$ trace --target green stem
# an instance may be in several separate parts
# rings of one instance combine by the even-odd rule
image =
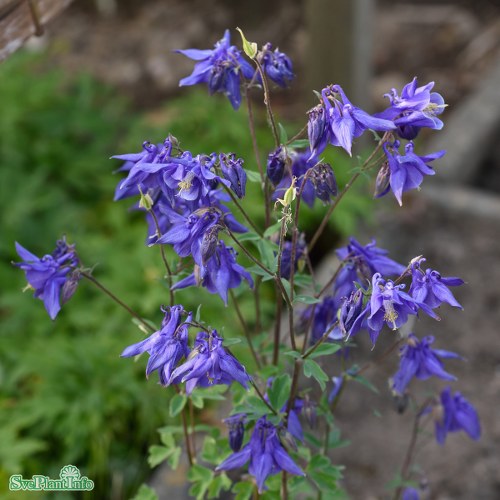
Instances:
[[[253,345],[248,327],[242,314],[238,303],[234,294],[230,288],[229,293],[234,305],[235,309],[237,315],[241,325],[249,347],[258,369],[261,369],[261,364]]]
[[[85,271],[80,271],[80,275],[90,281],[113,300],[124,309],[133,317],[141,323],[147,330],[151,332],[155,332],[157,330],[155,328],[145,321],[134,311],[103,285],[95,278],[90,274]]]

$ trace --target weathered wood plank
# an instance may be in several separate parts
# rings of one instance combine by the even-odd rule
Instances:
[[[39,23],[42,28],[49,21],[70,4],[72,0],[33,0],[30,2],[27,0],[0,0],[0,62],[4,60],[23,45],[27,39],[36,34],[38,29],[33,17],[31,9],[34,7],[38,14]]]

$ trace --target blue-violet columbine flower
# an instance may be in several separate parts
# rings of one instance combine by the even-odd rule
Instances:
[[[210,94],[221,92],[227,96],[234,109],[238,109],[241,103],[240,81],[242,75],[246,78],[251,78],[254,73],[252,66],[245,60],[236,46],[230,45],[230,31],[226,30],[223,38],[216,43],[213,50],[199,50],[195,49],[179,50],[175,51],[199,62],[196,63],[192,74],[180,81],[179,85],[184,86],[207,83]]]
[[[383,112],[376,115],[377,117],[394,121],[397,127],[396,131],[399,136],[405,139],[410,140],[414,139],[418,134],[421,128],[427,128],[439,130],[443,127],[443,123],[437,116],[441,114],[446,106],[443,98],[438,92],[430,92],[434,86],[434,82],[430,82],[423,86],[417,88],[417,76],[412,81],[404,86],[400,97],[396,89],[392,89],[391,93],[384,96],[390,99],[391,106]]]
[[[293,80],[294,76],[291,59],[284,53],[280,51],[276,48],[273,52],[271,43],[267,43],[263,47],[262,51],[257,56],[265,73],[270,79],[281,87],[286,87],[291,80]]]
[[[423,303],[419,303],[403,290],[405,286],[404,284],[396,285],[390,280],[384,280],[379,273],[374,273],[372,280],[372,295],[367,307],[369,308],[368,312],[367,323],[369,333],[373,344],[375,344],[377,338],[385,323],[392,329],[396,330],[408,321],[408,315],[417,315],[419,309],[421,309],[433,318],[438,319],[431,309]]]
[[[169,385],[172,373],[182,358],[189,356],[188,339],[188,332],[189,324],[192,318],[192,312],[187,317],[186,322],[182,322],[182,315],[185,309],[180,305],[176,305],[169,308],[162,308],[164,315],[161,328],[146,339],[128,347],[121,354],[122,357],[129,357],[148,352],[149,356],[146,371],[146,376],[149,376],[153,371],[158,370],[160,383],[165,386]]]
[[[242,413],[237,413],[222,420],[228,428],[229,432],[229,444],[234,453],[240,450],[243,442],[244,436],[244,428],[247,418],[246,414]]]
[[[454,307],[463,309],[448,288],[450,286],[459,286],[465,283],[463,280],[457,277],[442,277],[438,271],[430,269],[422,270],[420,264],[426,260],[422,257],[412,264],[412,283],[410,289],[410,293],[414,299],[419,302],[424,303],[431,308],[439,307],[444,302]]]
[[[230,384],[235,380],[247,389],[250,378],[245,369],[233,355],[223,345],[223,340],[218,334],[216,330],[208,332],[203,331],[198,333],[196,338],[194,347],[185,362],[173,371],[170,378],[170,383],[186,383],[186,393],[189,395],[196,386],[207,387],[211,385],[226,384]]]
[[[402,205],[402,194],[410,190],[419,188],[423,180],[425,175],[435,175],[435,170],[428,164],[431,162],[442,157],[447,152],[444,150],[424,156],[419,156],[414,153],[414,145],[410,141],[405,147],[405,155],[400,155],[399,150],[400,142],[396,140],[392,143],[384,143],[383,148],[387,158],[389,170],[389,183],[385,185],[385,189],[381,190],[377,189],[377,197],[383,196],[391,189],[399,204]],[[382,169],[386,167],[382,166]]]
[[[227,247],[223,241],[219,240],[210,257],[204,265],[196,265],[193,273],[174,285],[173,289],[180,289],[188,287],[201,285],[211,293],[219,295],[227,306],[228,299],[228,293],[229,289],[238,287],[244,278],[252,289],[253,285],[253,280],[250,274],[240,265],[236,261],[236,251],[231,247]]]
[[[395,392],[402,395],[413,377],[421,380],[425,380],[433,376],[446,380],[457,380],[454,376],[445,371],[441,359],[463,359],[457,354],[449,351],[430,348],[434,340],[434,336],[427,336],[419,340],[415,335],[410,334],[405,345],[400,349],[400,362],[398,370],[392,379],[392,387]]]
[[[266,417],[262,417],[257,421],[249,442],[239,451],[231,455],[218,466],[215,470],[228,470],[242,467],[249,461],[249,473],[256,478],[259,493],[263,492],[265,488],[265,481],[271,475],[277,474],[283,470],[291,474],[303,476],[303,472],[294,462],[280,442],[278,435],[278,429],[271,423],[267,421]]]
[[[226,154],[220,154],[219,157],[221,169],[224,177],[230,183],[230,187],[235,194],[240,198],[245,197],[245,192],[247,179],[247,175],[242,165],[244,161],[240,158],[238,158],[232,153]]]
[[[389,131],[395,129],[394,123],[390,120],[385,119],[372,116],[352,104],[347,97],[340,85],[332,85],[322,90],[323,103],[326,111],[325,118],[328,124],[329,132],[329,137],[328,141],[335,146],[340,146],[345,149],[350,156],[353,139],[362,135],[365,130],[370,129],[377,131]],[[311,150],[316,150],[319,144],[324,144],[324,140],[317,131],[315,139],[316,149],[311,143]],[[316,119],[320,121],[316,127],[319,131],[321,119],[319,113],[315,113]]]
[[[34,291],[34,296],[44,302],[45,308],[51,319],[55,319],[61,308],[61,304],[67,301],[75,291],[77,283],[80,277],[78,272],[74,271],[79,262],[74,245],[67,245],[65,238],[57,241],[56,248],[51,254],[40,258],[30,252],[16,242],[16,251],[23,262],[13,264],[24,271],[29,285]]]
[[[453,396],[449,387],[442,391],[440,398],[441,404],[432,409],[432,413],[435,419],[435,431],[436,439],[439,444],[444,445],[448,432],[457,432],[463,430],[474,440],[480,439],[481,429],[478,415],[472,404],[463,397],[458,390]]]
[[[400,275],[405,271],[406,267],[387,257],[388,251],[376,246],[376,241],[374,240],[365,245],[361,245],[357,240],[351,237],[347,246],[341,248],[335,251],[338,257],[343,262],[343,266],[335,282],[335,289],[337,297],[349,297],[354,288],[353,282],[357,282],[364,286],[366,281],[370,281],[374,273],[377,272],[385,276],[396,276]]]

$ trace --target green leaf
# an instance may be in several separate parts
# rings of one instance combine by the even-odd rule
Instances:
[[[157,445],[152,445],[149,450],[148,462],[151,468],[156,466],[161,463],[169,457],[173,450],[163,446]]]
[[[212,470],[209,469],[198,464],[194,464],[189,470],[187,475],[188,479],[192,482],[198,482],[209,483],[212,479],[214,474]]]
[[[187,400],[187,396],[183,394],[175,394],[170,401],[169,410],[171,418],[176,416],[182,411],[186,404]]]
[[[288,140],[288,135],[285,128],[284,127],[281,123],[278,123],[279,133],[279,139],[281,144],[286,144],[286,143]]]
[[[307,139],[298,139],[289,144],[288,147],[295,149],[300,149],[305,148],[309,146],[309,140]]]
[[[261,180],[260,173],[253,171],[249,170],[245,170],[245,173],[246,171],[248,181],[253,182],[259,182],[260,184]]]
[[[350,379],[355,381],[359,383],[367,388],[376,394],[379,394],[379,390],[367,379],[364,377],[360,375],[354,375],[349,377]]]
[[[198,392],[192,392],[190,396],[191,400],[193,404],[196,408],[201,409],[204,407],[204,397]]]
[[[326,373],[322,369],[319,364],[314,361],[310,359],[305,359],[303,368],[304,370],[304,375],[309,378],[312,377],[318,382],[322,390],[326,388],[325,382],[329,379]]]
[[[179,464],[180,459],[182,451],[180,447],[175,447],[170,455],[167,460],[168,463],[173,470],[176,470]]]
[[[299,302],[310,305],[310,304],[314,304],[322,302],[321,301],[321,299],[312,296],[304,295],[297,295],[294,299],[293,303]]]
[[[220,498],[221,491],[227,491],[230,489],[232,482],[225,473],[221,473],[213,479],[209,486],[208,491],[208,498]]]
[[[276,222],[276,223],[268,227],[265,231],[263,235],[265,238],[269,238],[270,237],[276,233],[280,232],[281,228],[281,222]]]
[[[239,31],[242,39],[242,43],[243,49],[245,53],[249,58],[254,59],[257,54],[258,49],[257,48],[257,44],[254,42],[249,42],[244,35],[243,31],[240,28],[236,27],[237,31]]]
[[[136,494],[132,499],[133,500],[158,500],[158,496],[154,490],[148,486],[144,484],[142,484]]]
[[[268,240],[263,239],[259,239],[257,243],[257,247],[259,251],[261,261],[270,271],[274,272],[277,266],[275,256],[279,250],[278,245]]]
[[[297,359],[301,358],[301,353],[297,351],[295,351],[291,350],[293,351],[288,351],[284,353],[284,355],[289,356],[295,359]]]
[[[271,387],[268,391],[269,401],[273,408],[279,412],[280,412],[282,407],[284,406],[288,399],[290,395],[291,384],[291,380],[290,376],[286,373],[282,374],[282,375],[275,377],[272,383]]]
[[[232,346],[233,345],[238,344],[242,342],[242,338],[238,338],[234,337],[236,338],[225,338],[223,341],[223,345],[226,347]]]
[[[286,292],[288,296],[289,298],[291,294],[291,287],[290,283],[287,279],[281,278],[281,281]]]
[[[238,482],[233,486],[232,490],[235,494],[235,500],[248,500],[252,497],[254,490],[254,484],[249,482]]]
[[[248,232],[240,234],[237,238],[239,242],[248,241],[256,241],[262,239],[259,235],[253,232],[249,231]]]
[[[300,274],[296,274],[294,277],[294,281],[296,285],[302,288],[309,287],[312,285],[312,278],[310,275]]]
[[[322,356],[327,355],[333,354],[339,351],[342,347],[341,345],[332,343],[323,343],[309,356],[308,357],[312,359]]]
[[[198,323],[200,322],[201,316],[201,312],[202,304],[199,304],[196,311],[195,317],[195,321]]]

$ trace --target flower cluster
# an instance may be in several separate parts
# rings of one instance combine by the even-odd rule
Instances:
[[[261,78],[244,58],[238,48],[230,43],[230,31],[226,30],[223,38],[215,44],[214,49],[205,50],[189,49],[176,51],[196,61],[195,67],[191,75],[181,80],[179,86],[187,86],[202,83],[207,84],[210,95],[217,92],[225,93],[234,109],[238,109],[241,104],[241,89],[242,79],[254,80],[261,82]],[[271,43],[267,43],[257,55],[259,61],[267,77],[280,86],[285,87],[294,77],[291,61],[287,55],[277,49],[273,51]]]
[[[223,190],[231,190],[239,199],[245,195],[246,173],[243,167],[243,160],[231,153],[227,154],[193,155],[188,151],[181,151],[175,138],[169,135],[161,146],[145,142],[141,153],[119,155],[112,157],[126,162],[120,170],[128,173],[126,178],[120,182],[114,199],[119,199],[140,195],[148,197],[149,244],[171,245],[180,257],[193,257],[195,264],[194,273],[178,282],[174,289],[201,285],[211,293],[218,293],[227,305],[228,289],[238,287],[244,278],[253,287],[253,279],[236,261],[236,252],[219,237],[219,233],[227,228],[237,233],[247,232],[246,228],[237,221],[224,203],[231,200]]]
[[[147,376],[154,371],[158,371],[161,384],[165,386],[173,384],[186,383],[186,393],[190,394],[196,386],[204,387],[220,384],[231,384],[234,380],[240,383],[247,389],[250,378],[245,369],[229,351],[223,345],[223,340],[215,330],[198,332],[192,350],[188,345],[188,330],[192,323],[192,313],[186,313],[181,305],[163,308],[164,316],[161,329],[155,332],[145,340],[127,347],[122,353],[122,357],[130,357],[147,352],[149,356],[146,372]],[[182,321],[182,316],[187,314],[186,320]],[[183,363],[179,364],[183,358]]]

